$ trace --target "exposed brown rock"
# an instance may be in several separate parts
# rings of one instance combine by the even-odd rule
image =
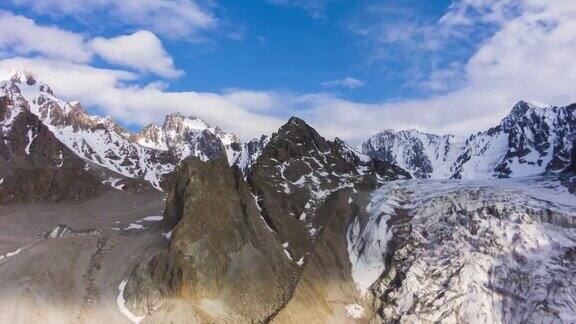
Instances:
[[[316,209],[331,192],[346,188],[356,187],[360,189],[370,183],[369,187],[374,186],[380,181],[395,179],[401,177],[410,178],[408,173],[394,165],[374,159],[364,162],[339,139],[334,142],[327,141],[301,119],[293,117],[274,134],[256,161],[247,177],[253,192],[260,198],[260,206],[263,210],[263,215],[270,227],[276,230],[281,241],[288,242],[291,255],[295,261],[305,258],[311,250],[316,231],[324,225],[325,220],[317,217]]]
[[[157,255],[147,264],[141,266],[135,270],[128,291],[131,303],[153,312],[152,317],[166,319],[168,309],[176,304],[169,300],[184,300],[190,305],[194,305],[196,315],[209,322],[246,321],[263,321],[288,300],[298,268],[286,258],[279,243],[263,222],[249,190],[240,173],[231,169],[224,157],[221,156],[213,161],[206,163],[196,158],[189,158],[181,164],[175,184],[168,197],[163,230],[171,234],[171,240],[165,251]]]
[[[0,203],[46,200],[60,201],[67,200],[76,200],[95,196],[101,188],[100,182],[91,174],[85,170],[86,163],[78,157],[59,141],[39,119],[24,107],[13,107],[8,97],[1,97],[0,102],[0,117],[4,117],[1,124],[2,141],[0,141],[0,176],[3,180],[0,186]],[[6,125],[7,118],[11,118],[11,123]]]
[[[331,142],[326,140],[302,120],[293,117],[265,145],[247,174],[243,175],[237,167],[230,168],[223,154],[208,163],[189,157],[177,169],[173,177],[164,215],[163,233],[171,237],[166,250],[135,269],[127,289],[131,306],[148,312],[147,319],[154,321],[182,321],[174,315],[185,311],[201,322],[257,322],[275,320],[282,322],[300,322],[336,319],[348,320],[343,303],[361,303],[351,279],[345,231],[351,218],[366,211],[349,201],[350,196],[363,197],[365,203],[367,195],[383,181],[409,176],[405,171],[393,165],[360,157],[341,141]]]

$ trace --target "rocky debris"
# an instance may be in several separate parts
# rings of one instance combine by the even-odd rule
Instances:
[[[194,305],[195,315],[209,322],[248,321],[263,321],[288,299],[296,278],[297,266],[285,257],[281,244],[268,229],[251,194],[250,189],[243,179],[241,173],[230,168],[225,157],[221,156],[212,161],[204,162],[196,158],[186,159],[178,169],[178,176],[167,198],[163,227],[165,233],[170,233],[168,246],[165,251],[153,257],[151,261],[138,267],[133,273],[126,290],[126,295],[130,305],[147,311],[149,318],[167,320],[175,310],[169,307],[175,307],[171,300],[184,300],[188,306]]]
[[[134,178],[123,178],[116,182],[115,186],[122,190],[129,192],[139,192],[150,191],[155,189],[150,183],[142,179]]]
[[[0,131],[2,138],[0,142],[0,203],[46,200],[58,201],[83,199],[95,196],[102,187],[98,179],[85,170],[86,163],[72,152],[56,138],[52,132],[37,117],[29,111],[27,106],[21,102],[15,103],[6,96],[0,98],[0,125]]]
[[[370,138],[362,147],[364,153],[398,165],[407,170],[416,178],[427,178],[440,179],[451,178],[474,179],[518,177],[533,175],[549,171],[558,171],[563,169],[569,164],[572,145],[576,132],[576,103],[565,107],[540,106],[520,100],[513,108],[509,115],[498,125],[488,130],[471,135],[463,140],[450,135],[441,136],[413,131],[385,131]]]
[[[368,220],[355,222],[350,228],[348,241],[352,266],[352,276],[360,289],[376,297],[375,308],[381,322],[484,322],[507,323],[536,322],[574,322],[575,293],[572,252],[576,244],[576,208],[574,197],[554,181],[536,178],[531,179],[484,182],[442,181],[411,181],[388,183],[374,193],[370,205],[370,216]]]

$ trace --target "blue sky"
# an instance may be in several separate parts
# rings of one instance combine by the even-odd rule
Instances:
[[[179,111],[204,118],[210,123],[235,132],[245,138],[272,131],[291,115],[303,117],[330,137],[339,136],[356,143],[385,128],[416,128],[430,132],[464,134],[493,125],[520,99],[543,101],[558,105],[569,104],[575,97],[569,86],[551,86],[551,82],[570,83],[575,76],[561,66],[571,65],[576,35],[569,35],[576,17],[574,1],[498,0],[444,0],[430,1],[408,0],[353,1],[341,0],[205,0],[131,0],[121,1],[10,0],[0,3],[0,67],[29,69],[52,86],[64,99],[81,101],[90,111],[111,115],[133,131],[150,122],[161,122],[164,114]],[[553,48],[555,60],[540,52]]]

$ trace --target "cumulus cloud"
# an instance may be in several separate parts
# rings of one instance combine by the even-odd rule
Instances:
[[[67,0],[9,0],[13,4],[30,10],[40,15],[49,15],[55,17],[73,17],[79,20],[97,23],[104,21],[111,24],[120,24],[141,29],[148,29],[167,37],[178,38],[186,38],[190,40],[196,40],[201,39],[199,32],[212,29],[218,25],[218,20],[208,6],[200,6],[197,1],[189,0],[77,0],[73,1]]]
[[[88,39],[84,35],[71,32],[54,27],[49,27],[38,25],[31,19],[0,10],[0,52],[6,57],[18,55],[27,56],[41,56],[47,58],[78,63],[89,63],[96,54],[110,64],[129,68],[142,73],[150,73],[169,78],[174,78],[182,75],[183,71],[176,69],[172,58],[164,48],[160,39],[150,31],[141,30],[132,34],[109,38],[98,37],[93,39]]]
[[[84,38],[80,35],[70,32],[65,31],[55,27],[48,27],[37,25],[33,20],[4,11],[0,11],[0,51],[6,54],[18,55],[41,54],[51,58],[62,59],[74,62],[88,62],[91,58],[91,54],[84,44]]]
[[[190,91],[174,92],[166,91],[163,86],[154,83],[142,86],[136,85],[131,81],[137,80],[138,76],[126,71],[96,68],[88,65],[37,58],[14,58],[0,60],[0,69],[20,69],[32,72],[40,79],[51,86],[57,95],[68,100],[78,100],[86,106],[97,108],[100,112],[129,123],[143,126],[151,122],[161,122],[166,114],[177,112],[200,117],[213,125],[235,132],[245,140],[263,133],[270,133],[282,124],[283,118],[255,113],[252,107],[261,107],[271,104],[277,107],[283,100],[279,95],[262,93],[261,94],[239,91],[221,94]]]
[[[175,69],[172,57],[165,51],[159,38],[149,31],[141,30],[130,35],[120,36],[108,39],[99,37],[90,41],[90,48],[101,57],[108,62],[122,66],[129,67],[141,72],[148,72],[156,74],[160,76],[171,78],[180,76],[184,73],[179,70]]]
[[[328,81],[321,83],[321,86],[325,88],[336,88],[336,87],[352,89],[362,87],[365,85],[365,81],[364,81],[349,77],[346,77],[346,78],[335,80]]]

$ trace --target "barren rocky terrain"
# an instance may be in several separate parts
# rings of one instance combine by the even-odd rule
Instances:
[[[158,215],[162,215],[164,207],[164,195],[158,192],[132,194],[119,191],[110,191],[97,198],[82,202],[17,204],[0,207],[0,323],[129,323],[128,318],[120,312],[117,301],[120,282],[129,276],[129,271],[145,257],[153,253],[163,245]]]

